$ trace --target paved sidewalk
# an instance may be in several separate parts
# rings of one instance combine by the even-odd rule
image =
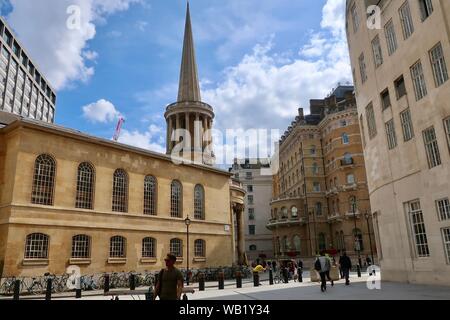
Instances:
[[[309,278],[305,277],[303,283],[291,282],[287,284],[282,283],[271,286],[262,276],[262,285],[259,287],[253,287],[253,283],[247,280],[243,284],[243,288],[237,289],[234,281],[227,281],[224,290],[218,290],[216,283],[208,283],[205,291],[201,292],[198,291],[198,285],[193,285],[196,290],[194,294],[188,294],[189,300],[303,300],[450,300],[450,287],[445,287],[407,284],[387,282],[381,282],[381,290],[369,290],[367,287],[367,275],[359,279],[355,274],[351,274],[351,286],[346,286],[342,280],[336,282],[333,288],[328,282],[328,289],[326,293],[320,292],[320,287],[318,283],[311,283]],[[103,296],[103,292],[83,292],[83,298],[80,300],[111,300],[111,297]],[[145,300],[145,296],[120,296],[120,300]],[[72,292],[70,296],[53,295],[52,299],[71,300],[75,300]],[[98,294],[92,297],[91,294]],[[38,297],[42,299],[45,297]]]

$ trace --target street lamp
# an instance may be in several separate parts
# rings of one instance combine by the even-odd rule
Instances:
[[[357,269],[358,277],[361,277],[361,265],[360,246],[360,242],[357,236],[356,211],[356,198],[353,197],[352,200],[352,210],[354,218],[354,227],[355,247],[355,251],[357,251],[358,256],[358,260]]]
[[[188,286],[189,284],[189,227],[191,223],[191,221],[188,216],[185,220],[185,224],[187,228],[187,279],[186,281]]]
[[[372,264],[374,264],[375,263],[373,253],[372,243],[371,236],[371,231],[369,222],[369,218],[372,216],[367,212],[369,211],[366,211],[365,216],[367,223],[368,229],[369,241],[371,253]]]

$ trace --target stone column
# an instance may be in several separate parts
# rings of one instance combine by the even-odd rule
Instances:
[[[169,155],[172,151],[173,147],[172,137],[173,131],[173,124],[174,126],[173,120],[173,116],[169,116],[168,121],[168,131],[169,136],[167,141],[169,152],[168,150]]]
[[[179,114],[176,114],[176,126],[175,130],[181,129],[180,128],[180,119]],[[180,138],[178,133],[177,132],[175,136],[176,142],[177,143],[178,143]]]
[[[207,120],[206,116],[203,116],[203,132],[202,137],[208,129],[207,124]],[[208,138],[206,135],[205,140],[206,140],[203,144],[203,148],[205,148],[208,144]]]
[[[185,126],[186,133],[184,139],[184,147],[190,151],[192,138],[190,135],[190,115],[189,113],[185,113],[185,117],[186,127]]]
[[[201,143],[202,139],[201,134],[201,128],[199,114],[197,113],[195,114],[194,135],[194,147],[196,152],[200,150],[198,149],[201,149]]]
[[[170,129],[169,125],[170,121],[170,117],[169,116],[166,120],[166,154],[170,154]]]
[[[237,209],[236,214],[238,218],[238,228],[239,226],[238,235],[239,235],[238,240],[239,256],[239,260],[240,264],[244,264],[245,262],[245,223],[243,213],[244,215],[244,210],[243,206],[237,206]]]

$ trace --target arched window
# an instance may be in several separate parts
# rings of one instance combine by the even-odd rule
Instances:
[[[343,133],[342,136],[342,144],[348,144],[349,142],[349,137],[347,133]]]
[[[127,212],[128,208],[128,176],[125,171],[121,169],[117,169],[114,173],[113,180],[113,190],[112,207],[112,211],[117,212]]]
[[[34,175],[33,179],[32,192],[32,198],[31,200],[33,204],[52,206],[54,202],[54,187],[55,183],[56,163],[52,157],[48,155],[41,155],[36,158],[35,163]]]
[[[355,184],[355,179],[354,174],[348,174],[347,177],[347,184],[349,184],[350,185]]]
[[[288,217],[288,212],[286,207],[283,207],[281,210],[281,218],[284,219]]]
[[[126,240],[124,237],[120,236],[115,236],[110,239],[110,258],[125,258],[126,256]]]
[[[29,234],[26,238],[25,253],[24,259],[48,259],[49,241],[49,236],[44,234],[38,233]]]
[[[173,181],[171,185],[171,216],[174,217],[178,218],[182,218],[182,186],[180,182],[178,181]]]
[[[195,185],[194,196],[194,218],[200,220],[205,220],[204,207],[204,190],[203,186],[199,185]]]
[[[147,215],[156,215],[156,209],[157,189],[157,181],[155,177],[153,176],[146,176],[144,180],[144,214]]]
[[[90,236],[86,235],[77,235],[72,238],[72,253],[71,258],[78,259],[87,259],[91,257],[91,240]]]
[[[257,246],[255,245],[250,245],[249,248],[250,251],[257,251]]]
[[[345,153],[344,156],[344,164],[349,165],[349,164],[353,164],[353,159],[351,154],[349,153]]]
[[[93,166],[89,163],[85,162],[80,164],[78,168],[77,181],[77,185],[76,202],[75,206],[76,208],[92,210],[93,208],[94,188],[95,174]]]
[[[293,218],[297,218],[298,216],[298,211],[297,207],[293,206],[291,209],[291,217]]]
[[[206,242],[203,240],[199,239],[194,241],[194,249],[195,257],[199,257],[203,258],[206,257]]]
[[[289,240],[287,236],[284,236],[283,239],[283,252],[288,252],[290,249],[290,244]]]
[[[322,204],[321,202],[317,202],[315,206],[316,211],[316,215],[319,216],[323,215],[322,214]]]
[[[326,249],[326,237],[324,233],[319,233],[318,241],[319,243],[319,250],[321,251]]]
[[[301,241],[299,236],[297,235],[295,235],[293,239],[293,242],[295,247],[295,251],[298,253],[302,252],[301,251]]]
[[[176,256],[177,257],[182,257],[183,255],[182,244],[182,240],[178,239],[171,239],[170,242],[170,253]]]
[[[155,258],[156,256],[156,239],[149,237],[147,237],[142,240],[142,258]]]
[[[360,229],[353,229],[354,241],[355,251],[364,251],[363,235]]]
[[[349,199],[349,212],[354,213],[357,211],[357,200],[355,196],[351,196]]]

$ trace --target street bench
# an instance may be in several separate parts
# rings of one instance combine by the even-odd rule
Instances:
[[[149,291],[150,290],[115,290],[104,293],[104,296],[111,296],[113,301],[114,300],[119,300],[119,296],[132,296],[134,300],[134,296],[148,295]],[[193,294],[195,293],[195,289],[191,287],[185,287],[187,288],[183,288],[182,292],[183,296],[183,300],[188,300],[187,295],[188,293]]]

